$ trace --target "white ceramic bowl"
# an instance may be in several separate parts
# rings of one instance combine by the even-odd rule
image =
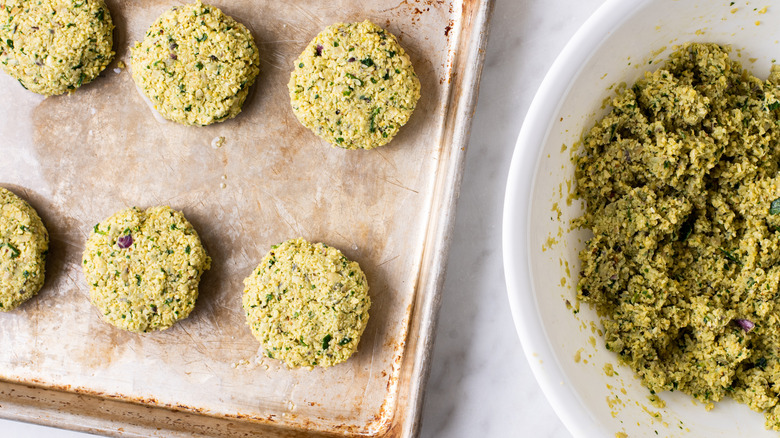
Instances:
[[[576,305],[574,288],[579,270],[578,253],[589,235],[579,230],[569,230],[569,221],[582,213],[579,201],[566,202],[574,174],[570,151],[583,132],[608,111],[601,104],[611,94],[610,85],[622,82],[632,84],[644,71],[658,68],[657,62],[666,58],[674,45],[689,41],[707,41],[733,45],[733,56],[760,78],[766,78],[773,59],[780,59],[780,2],[689,0],[608,0],[581,28],[558,57],[539,88],[519,134],[507,184],[503,229],[503,250],[508,293],[517,330],[534,374],[554,409],[571,432],[578,437],[614,437],[618,431],[631,436],[731,437],[777,437],[778,433],[764,430],[764,416],[728,399],[709,412],[682,393],[660,393],[667,406],[659,410],[648,401],[649,390],[643,388],[628,367],[618,366],[616,355],[606,350],[600,336],[592,331],[600,325],[594,311],[584,304],[577,315],[566,304]],[[613,364],[619,375],[610,377],[603,372],[606,363]]]

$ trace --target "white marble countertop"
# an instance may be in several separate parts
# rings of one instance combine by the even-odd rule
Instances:
[[[497,0],[482,79],[479,102],[472,127],[438,325],[431,372],[424,403],[421,437],[494,437],[503,436],[566,437],[570,436],[544,397],[528,366],[513,324],[506,292],[501,251],[501,225],[505,181],[516,138],[525,114],[544,75],[568,39],[604,0]],[[4,420],[0,420],[0,436],[8,437],[77,438],[91,435]]]

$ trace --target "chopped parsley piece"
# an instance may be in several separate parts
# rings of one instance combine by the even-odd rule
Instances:
[[[381,108],[377,107],[372,111],[370,121],[370,130],[369,128],[370,133],[374,133],[376,130],[375,118],[379,113],[380,109]]]
[[[770,215],[775,215],[780,214],[780,198],[776,198],[778,199],[773,200],[770,205],[769,212]]]
[[[361,86],[364,84],[363,81],[353,75],[349,73],[344,74],[349,78],[354,80],[358,81],[359,85]]]
[[[741,265],[741,263],[739,260],[733,253],[722,248],[718,248],[724,255],[728,260]]]
[[[4,246],[8,248],[11,252],[11,259],[15,259],[16,258],[21,254],[19,250],[13,245],[10,243],[3,243],[0,246],[1,249]]]

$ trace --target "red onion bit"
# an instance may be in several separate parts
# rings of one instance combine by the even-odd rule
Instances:
[[[133,240],[132,235],[128,234],[129,235],[122,236],[117,239],[117,244],[119,248],[124,249],[128,248],[133,244]]]
[[[314,56],[322,56],[323,46],[319,44],[316,47],[316,55]]]
[[[751,321],[747,319],[734,319],[734,320],[746,333],[751,331],[755,326],[755,324]]]

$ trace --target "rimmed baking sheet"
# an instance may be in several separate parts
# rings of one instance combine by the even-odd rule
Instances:
[[[39,295],[14,312],[0,314],[0,379],[0,416],[110,434],[132,435],[213,434],[240,436],[260,430],[285,435],[309,432],[375,436],[412,434],[416,428],[442,274],[471,115],[474,108],[491,1],[250,1],[209,1],[251,29],[261,54],[261,72],[238,118],[207,127],[186,127],[157,119],[137,91],[128,70],[113,62],[101,77],[71,95],[43,99],[27,91],[6,74],[0,75],[0,139],[5,156],[0,162],[0,183],[27,199],[41,214],[52,238],[45,285]],[[370,283],[371,317],[357,353],[348,362],[329,369],[291,370],[266,357],[246,326],[241,304],[242,283],[272,244],[298,236],[335,246],[361,265]],[[328,146],[300,125],[291,111],[286,87],[293,61],[309,40],[330,23],[368,18],[397,35],[411,58],[422,85],[422,97],[410,121],[389,145],[370,151],[347,151]],[[140,335],[123,332],[102,322],[89,301],[79,262],[85,239],[93,225],[116,211],[131,206],[169,205],[183,212],[198,231],[214,263],[203,277],[197,307],[190,317],[164,332]],[[107,1],[115,23],[116,58],[129,65],[128,45],[140,38],[158,15],[181,1]]]

